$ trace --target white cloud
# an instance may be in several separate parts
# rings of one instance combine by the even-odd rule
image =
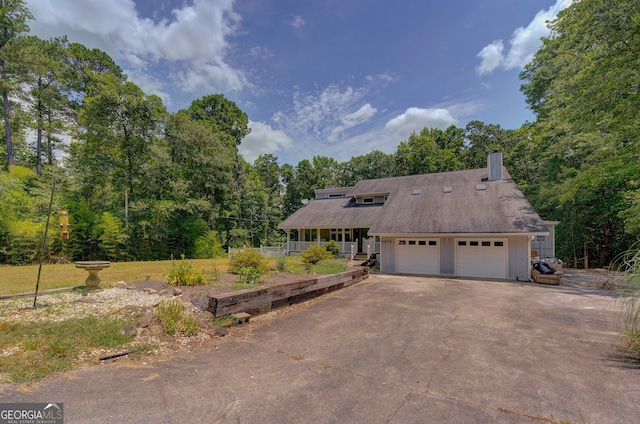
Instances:
[[[342,124],[334,128],[329,135],[328,140],[333,142],[335,139],[347,129],[366,122],[370,120],[376,113],[377,109],[372,107],[369,103],[367,103],[356,111],[350,114],[345,115],[341,120]]]
[[[482,49],[477,56],[481,58],[481,64],[476,69],[479,75],[489,74],[498,67],[500,66],[504,59],[503,56],[504,45],[502,40],[496,40]]]
[[[571,5],[573,0],[555,0],[557,2],[546,10],[539,11],[527,26],[515,29],[509,42],[510,47],[506,57],[503,53],[504,47],[502,40],[496,40],[486,46],[476,55],[481,58],[481,63],[476,69],[479,75],[489,74],[498,67],[508,70],[515,68],[523,68],[533,57],[535,53],[541,45],[541,38],[548,36],[550,33],[548,26],[548,22],[554,20],[560,11]]]
[[[172,11],[172,20],[164,19],[158,22],[138,16],[134,0],[28,0],[28,6],[35,18],[31,25],[31,33],[46,38],[54,36],[68,35],[70,40],[82,43],[88,47],[97,47],[107,52],[124,68],[129,68],[140,73],[161,61],[179,66],[182,70],[180,74],[183,89],[192,90],[213,86],[234,90],[242,89],[246,83],[243,73],[224,62],[228,37],[238,31],[240,18],[233,10],[234,0],[221,0],[214,2],[206,0],[194,0],[191,5],[186,4]],[[155,85],[161,85],[159,80]]]
[[[297,89],[293,95],[293,108],[289,111],[281,111],[274,114],[273,121],[297,139],[312,138],[326,140],[336,126],[345,124],[341,120],[350,114],[354,107],[363,97],[367,91],[367,88],[359,88],[355,89],[350,86],[342,88],[337,84],[331,84],[322,91],[309,94],[303,94]]]
[[[256,158],[262,154],[271,153],[275,153],[278,151],[289,149],[293,144],[293,140],[283,130],[274,130],[270,125],[260,122],[254,122],[250,121],[249,124],[251,131],[242,141],[239,148],[240,153],[244,156],[245,160],[252,163]]]
[[[451,125],[457,124],[457,120],[448,109],[440,108],[431,108],[425,109],[413,107],[407,109],[404,113],[388,121],[385,126],[385,130],[406,136],[410,135],[414,131],[418,132],[427,127],[445,129]]]
[[[303,18],[299,16],[295,16],[291,22],[289,24],[295,28],[298,29],[302,27],[306,24],[306,22]]]

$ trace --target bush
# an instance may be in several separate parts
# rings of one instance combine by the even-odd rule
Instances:
[[[286,258],[282,257],[281,257],[277,259],[276,266],[277,271],[281,272],[285,272],[287,268],[286,263]]]
[[[165,281],[172,286],[180,285],[183,286],[204,285],[208,283],[204,275],[203,271],[194,269],[192,262],[185,259],[183,254],[179,263],[173,262],[171,268],[165,277]]]
[[[308,264],[315,264],[322,260],[326,259],[330,259],[334,256],[323,247],[317,246],[311,246],[301,254],[304,262]]]
[[[199,322],[195,316],[185,314],[184,305],[175,299],[161,301],[156,310],[156,314],[160,321],[164,330],[165,334],[170,335],[180,332],[187,336],[192,336],[198,333],[200,326]]]
[[[323,245],[324,248],[334,256],[332,257],[336,257],[340,254],[341,250],[341,247],[339,243],[338,244],[335,240],[331,240],[329,241]]]
[[[229,271],[238,275],[243,268],[254,268],[260,271],[261,275],[265,273],[268,269],[267,261],[261,254],[251,249],[245,249],[247,250],[232,255],[229,262]]]
[[[258,269],[251,267],[241,268],[238,273],[239,277],[238,282],[242,284],[260,284],[261,282],[262,272]]]
[[[178,331],[184,310],[184,306],[176,299],[169,300],[162,300],[157,307],[156,314],[158,317],[166,334],[171,335]]]
[[[193,254],[195,259],[217,258],[221,258],[226,256],[220,237],[216,231],[209,231],[196,239],[194,243]]]
[[[628,347],[633,353],[635,357],[640,358],[640,250],[635,250],[628,253],[622,257],[622,263],[621,268],[625,271],[617,275],[622,275],[622,281],[618,281],[621,310],[620,319],[620,324],[621,330],[626,337]]]

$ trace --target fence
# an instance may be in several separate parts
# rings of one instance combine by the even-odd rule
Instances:
[[[287,252],[286,250],[286,246],[282,246],[268,247],[262,246],[258,248],[245,247],[241,248],[228,248],[228,254],[229,258],[236,253],[243,252],[247,250],[252,250],[260,253],[263,257],[268,258],[276,258],[286,256]]]

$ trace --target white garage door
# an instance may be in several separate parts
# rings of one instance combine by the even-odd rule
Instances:
[[[408,238],[401,238],[396,240],[396,271],[399,273],[436,275],[440,274],[440,244],[438,239]]]
[[[508,258],[507,239],[491,239],[469,238],[467,239],[456,239],[456,275],[462,277],[494,278],[499,279],[507,279]]]

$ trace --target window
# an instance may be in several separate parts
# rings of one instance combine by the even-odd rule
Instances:
[[[465,241],[458,241],[458,246],[466,246],[467,244],[467,242]]]
[[[363,203],[367,204],[371,204],[374,203],[374,199],[373,197],[369,197],[367,198],[363,198]]]
[[[429,242],[429,246],[436,246],[437,244],[438,243],[434,240],[430,240]]]
[[[400,245],[406,245],[406,240],[399,240],[398,243]]]
[[[495,243],[494,241],[494,246],[497,247],[502,247],[504,246],[504,242],[500,241],[496,241]]]
[[[426,242],[425,240],[421,240],[417,243],[421,246],[426,246]]]
[[[491,242],[489,241],[482,241],[481,245],[484,247],[486,247],[491,246]]]
[[[409,245],[416,245],[416,241],[414,240],[409,240]]]
[[[479,242],[477,241],[470,241],[470,246],[478,246],[479,244]]]
[[[329,198],[341,198],[346,196],[343,194],[329,194]]]

